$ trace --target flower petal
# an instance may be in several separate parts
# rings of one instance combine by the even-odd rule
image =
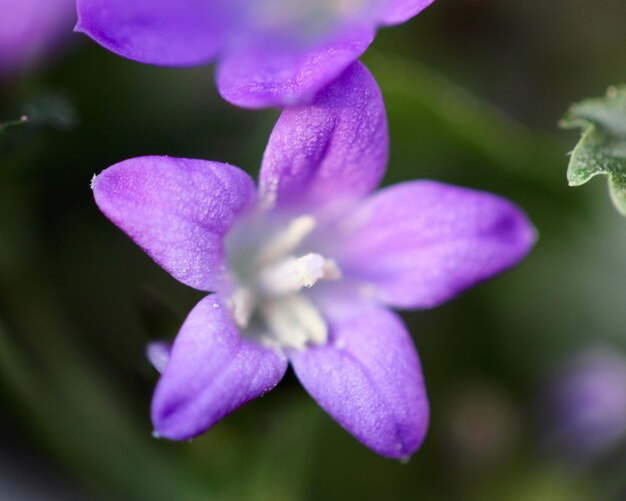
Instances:
[[[175,0],[77,0],[78,22],[76,30],[84,33],[104,47],[118,55],[144,63],[169,66],[185,66],[199,64],[210,61],[221,47],[226,27],[230,24],[227,9],[228,1],[186,0],[182,2]]]
[[[404,23],[418,14],[432,4],[435,0],[388,0],[382,10],[381,15],[381,22],[385,25],[392,25]]]
[[[345,276],[370,285],[366,288],[379,299],[393,306],[411,308],[430,308],[448,300],[470,287],[516,265],[528,254],[536,239],[535,230],[521,209],[503,198],[490,194],[429,181],[406,182],[383,190],[367,200],[342,223],[346,238],[341,242],[340,255],[336,257]]]
[[[380,90],[368,70],[360,63],[355,63],[336,81],[320,93],[313,105],[288,109],[282,113],[272,133],[264,156],[260,177],[260,190],[265,200],[275,200],[280,205],[295,205],[301,208],[309,206],[319,207],[330,202],[348,201],[360,198],[371,191],[378,185],[384,174],[388,157],[388,132],[385,110]]]
[[[406,458],[416,451],[423,441],[428,425],[429,409],[419,361],[413,344],[402,322],[396,314],[369,302],[326,295],[319,304],[329,323],[330,340],[328,344],[290,353],[289,357],[297,376],[310,395],[342,426],[364,444],[383,456],[400,459]]]
[[[54,52],[68,36],[74,21],[75,11],[75,2],[71,0],[47,0],[43,3],[39,0],[0,0],[0,13],[2,13],[2,24],[0,28],[0,76],[6,76],[10,77],[26,68],[33,63],[43,61],[44,56],[52,56]]]
[[[192,311],[184,323],[174,343],[167,366],[156,388],[152,404],[152,417],[156,435],[175,440],[188,439],[201,433],[245,403],[260,396],[275,387],[282,378],[287,368],[287,361],[273,351],[241,338],[230,318],[228,310],[215,294],[202,300]]]
[[[147,358],[150,363],[159,373],[163,373],[169,361],[171,348],[170,343],[163,341],[152,341],[147,344],[145,353]]]
[[[235,105],[248,108],[284,107],[311,103],[320,90],[335,79],[365,51],[374,38],[374,31],[372,27],[349,30],[332,41],[324,41],[312,46],[296,48],[290,43],[284,42],[253,40],[254,44],[245,46],[226,55],[220,62],[217,69],[217,83],[218,89],[223,98]]]
[[[138,244],[159,264],[181,282],[202,290],[212,290],[218,285],[224,262],[223,238],[239,215],[255,198],[255,187],[249,176],[236,167],[207,161],[153,156],[126,160],[107,169],[95,178],[92,185],[96,202],[104,214]]]

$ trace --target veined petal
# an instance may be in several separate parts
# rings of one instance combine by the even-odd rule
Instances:
[[[413,344],[402,322],[396,314],[366,301],[325,295],[319,303],[329,325],[330,338],[327,344],[289,353],[289,357],[297,376],[310,395],[342,426],[364,444],[383,456],[400,459],[406,459],[419,448],[427,431],[429,416],[429,409],[419,361]]]
[[[384,3],[380,17],[382,24],[389,25],[402,24],[418,14],[434,2],[434,0],[389,0]]]
[[[354,63],[339,78],[320,93],[313,104],[284,110],[272,133],[264,156],[260,177],[261,196],[266,200],[274,201],[279,205],[293,205],[303,209],[308,207],[321,208],[324,204],[358,199],[372,191],[379,183],[385,172],[388,155],[388,132],[385,110],[380,90],[368,70],[360,63]]]
[[[212,290],[218,285],[224,263],[223,238],[237,218],[255,199],[255,187],[250,177],[243,171],[235,167],[214,162],[167,157],[150,156],[126,160],[107,169],[95,178],[92,185],[96,202],[104,214],[127,234],[159,264],[179,281],[201,290]]]
[[[296,48],[288,41],[270,43],[255,39],[252,44],[226,54],[217,67],[217,87],[223,98],[235,105],[248,108],[281,107],[310,104],[321,89],[334,80],[352,63],[357,60],[373,40],[374,31],[372,27],[364,29],[356,29],[344,34],[337,41],[325,41],[311,47]]]
[[[343,221],[342,228],[344,234],[337,259],[344,275],[367,285],[368,292],[389,305],[408,308],[430,308],[448,300],[470,287],[516,265],[528,254],[536,239],[535,230],[521,209],[504,199],[491,194],[429,181],[418,181],[404,183],[382,190],[362,203],[360,207]]]
[[[174,343],[167,366],[156,388],[152,404],[152,418],[156,435],[175,440],[188,439],[201,433],[245,403],[260,396],[275,387],[282,378],[287,368],[287,361],[273,351],[241,338],[229,315],[228,310],[215,294],[202,300],[191,312],[184,323]]]
[[[230,23],[227,1],[221,0],[77,0],[78,22],[76,30],[85,33],[105,48],[124,57],[145,63],[168,66],[185,66],[199,64],[210,61],[221,48],[226,29]]]

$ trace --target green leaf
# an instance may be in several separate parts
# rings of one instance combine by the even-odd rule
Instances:
[[[592,177],[602,174],[608,176],[609,188],[612,200],[619,211],[626,216],[626,84],[618,87],[612,87],[608,89],[606,96],[582,101],[572,106],[562,122],[562,126],[566,128],[583,128],[582,138],[572,152],[567,175],[570,186],[577,186],[587,183]]]

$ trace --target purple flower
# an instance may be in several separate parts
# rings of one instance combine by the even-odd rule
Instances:
[[[289,362],[306,390],[329,414],[358,439],[384,457],[406,458],[420,446],[427,428],[429,410],[418,357],[402,320],[388,307],[431,308],[451,298],[471,286],[515,265],[528,253],[534,242],[534,231],[524,214],[510,202],[489,194],[426,181],[407,182],[371,194],[383,177],[388,156],[388,140],[385,110],[378,87],[366,68],[357,62],[321,93],[313,105],[284,110],[274,129],[263,159],[258,195],[251,178],[239,168],[214,162],[166,157],[141,157],[118,163],[93,179],[96,203],[106,215],[180,282],[204,291],[214,291],[192,310],[176,339],[153,398],[152,417],[157,435],[183,440],[203,432],[239,406],[273,388],[283,376]],[[162,357],[163,350],[156,347],[156,358]]]
[[[49,54],[51,47],[55,46],[65,33],[70,35],[72,24],[75,19],[75,0],[0,0],[0,13],[2,21],[0,23],[0,75],[10,75],[25,69],[29,65]]]
[[[606,346],[592,346],[586,348],[560,366],[557,374],[552,377],[542,401],[548,422],[548,440],[550,447],[565,456],[568,461],[584,464],[597,459],[615,447],[621,441],[626,445],[626,358],[623,353]]]
[[[85,33],[101,45],[119,55],[145,63],[166,66],[188,66],[202,64],[218,58],[217,85],[222,96],[233,104],[253,108],[310,103],[318,91],[336,78],[363,53],[373,40],[378,27],[403,23],[431,4],[433,0],[134,0],[77,0],[79,21],[76,30]]]

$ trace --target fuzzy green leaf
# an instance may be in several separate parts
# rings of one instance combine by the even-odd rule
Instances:
[[[572,106],[562,122],[562,126],[568,128],[583,128],[582,138],[572,152],[567,175],[570,186],[578,186],[587,182],[593,177],[600,174],[607,175],[611,197],[618,210],[626,217],[626,84],[618,87],[612,87],[608,89],[606,96],[582,101]]]

